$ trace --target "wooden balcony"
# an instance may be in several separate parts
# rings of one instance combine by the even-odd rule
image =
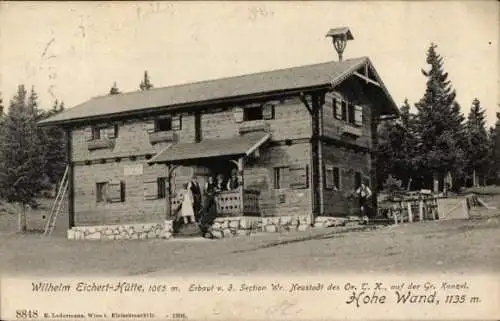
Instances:
[[[176,140],[176,136],[174,131],[160,131],[156,132],[152,132],[149,134],[150,144],[154,144],[162,142],[173,142]]]
[[[260,192],[255,190],[241,189],[242,188],[232,191],[226,191],[218,193],[215,197],[218,217],[239,216],[260,216],[259,203],[259,196]],[[174,215],[182,206],[182,195],[178,195],[177,197],[171,199],[172,214]]]
[[[114,139],[106,138],[103,138],[99,139],[95,139],[88,142],[88,150],[108,149],[112,149],[114,146],[115,141]]]
[[[222,192],[216,195],[215,199],[217,207],[217,216],[256,216],[260,215],[259,206],[259,192],[254,190],[249,190],[240,188],[240,189],[233,191],[228,191]]]

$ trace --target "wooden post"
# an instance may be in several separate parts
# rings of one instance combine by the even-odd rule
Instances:
[[[424,201],[421,199],[419,202],[419,219],[421,223],[424,219],[423,217],[424,207]]]
[[[172,213],[171,212],[171,167],[167,163],[166,168],[166,177],[165,184],[168,186],[165,186],[165,190],[166,208],[166,218],[167,220],[171,218]]]
[[[434,199],[433,197],[432,201],[432,205],[431,209],[432,213],[432,219],[435,220],[436,220],[436,217],[437,205],[438,207],[437,203],[437,199]]]
[[[244,204],[245,206],[244,199],[244,177],[243,173],[244,167],[244,158],[242,157],[241,156],[238,160],[237,167],[238,165],[238,173],[240,186],[239,187],[240,198],[241,216],[244,216]]]
[[[411,201],[409,201],[407,202],[408,214],[409,218],[409,222],[413,222],[413,216],[411,206]]]

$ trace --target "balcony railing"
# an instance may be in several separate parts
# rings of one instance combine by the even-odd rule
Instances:
[[[251,121],[247,121],[240,124],[239,131],[240,134],[245,134],[245,133],[262,131],[267,132],[269,131],[269,123],[265,120],[255,120]]]
[[[108,149],[112,149],[114,146],[115,140],[113,139],[105,138],[101,138],[99,139],[95,139],[88,142],[88,150]]]
[[[357,137],[361,137],[362,135],[362,128],[349,124],[345,123],[339,125],[339,133],[342,135]]]
[[[156,131],[158,132],[153,132],[149,134],[150,143],[153,144],[163,142],[173,142],[176,140],[176,136],[174,131]]]
[[[236,216],[260,216],[259,201],[259,191],[254,190],[242,189],[241,188],[233,191],[226,191],[216,194],[215,199],[217,214],[218,217]],[[171,200],[172,215],[175,215],[180,209],[182,205],[182,195],[178,195]]]

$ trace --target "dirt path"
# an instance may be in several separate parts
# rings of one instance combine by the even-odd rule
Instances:
[[[187,273],[193,274],[236,275],[252,273],[351,272],[463,272],[467,271],[498,272],[500,264],[500,219],[496,217],[485,220],[469,221],[442,221],[411,224],[362,232],[334,233],[333,229],[318,230],[305,233],[269,234],[214,241],[201,239],[167,241],[163,240],[129,241],[70,241],[58,236],[47,239],[36,235],[18,235],[2,236],[0,246],[0,273],[20,275],[26,274],[45,275],[101,275],[106,276],[143,275],[158,276]]]

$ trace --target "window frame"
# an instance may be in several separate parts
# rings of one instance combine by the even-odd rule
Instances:
[[[107,203],[107,190],[108,184],[109,182],[105,181],[107,182],[96,182],[96,203]]]
[[[273,168],[273,189],[277,190],[290,189],[288,180],[286,180],[286,175],[282,175],[289,171],[289,166],[276,166],[274,167]],[[288,184],[280,184],[283,183],[283,182]],[[282,186],[282,185],[286,185],[287,186]]]
[[[342,172],[341,168],[337,166],[333,166],[333,186],[335,190],[341,190],[342,188]]]
[[[264,120],[264,106],[262,105],[258,105],[260,106],[251,106],[243,108],[243,122],[247,122],[254,121]],[[250,110],[259,110],[258,116],[260,116],[259,118],[255,118],[249,119],[248,115]]]
[[[172,131],[173,126],[173,122],[172,117],[163,117],[161,118],[156,118],[154,121],[154,132],[161,132]],[[167,121],[168,121],[169,126],[166,126],[170,129],[161,129],[160,123]]]
[[[157,180],[157,199],[165,199],[167,195],[167,177],[158,177]]]

